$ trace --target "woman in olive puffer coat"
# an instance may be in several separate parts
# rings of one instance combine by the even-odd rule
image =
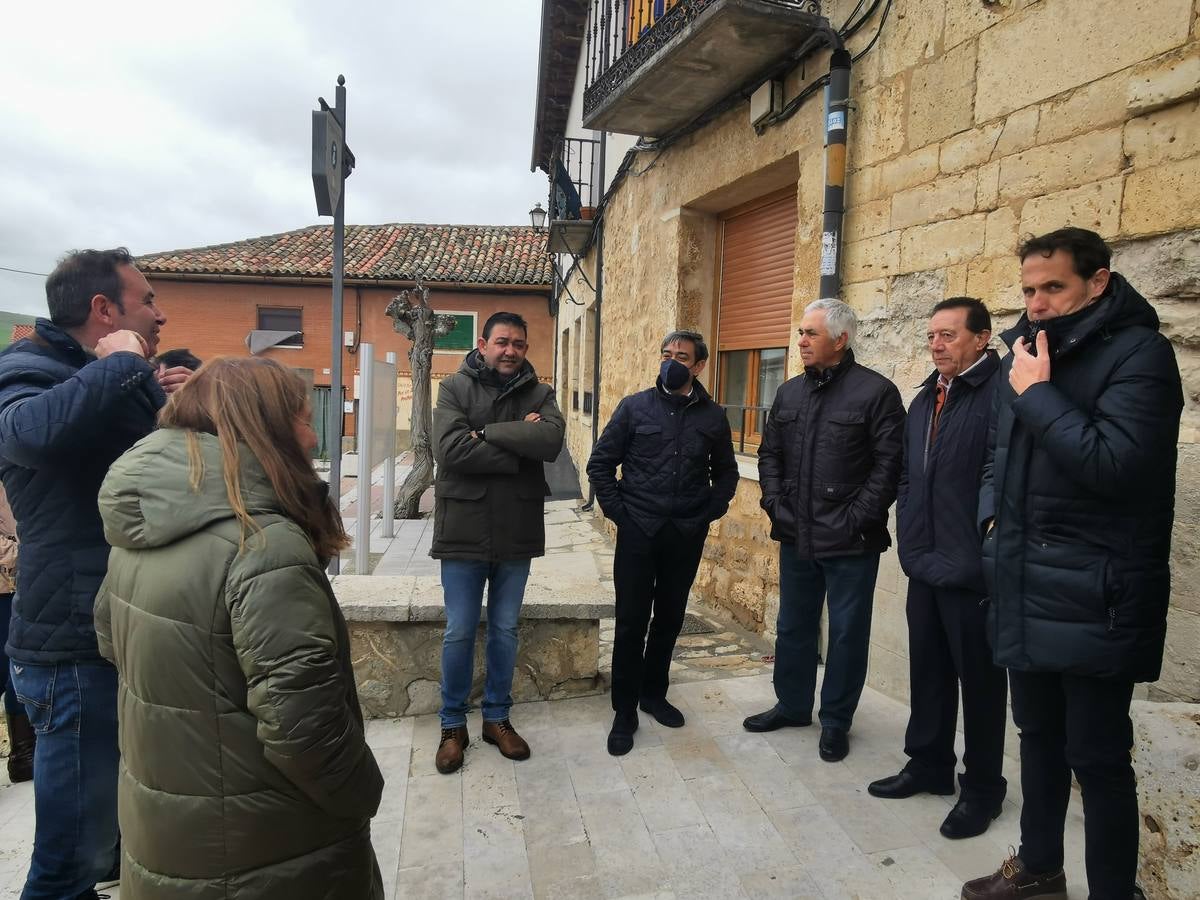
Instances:
[[[368,828],[381,798],[382,776],[367,745],[350,663],[347,628],[323,570],[324,561],[346,543],[340,518],[307,458],[315,443],[304,384],[296,374],[266,359],[223,359],[211,361],[171,397],[160,418],[161,429],[138,443],[113,465],[101,489],[100,507],[112,553],[94,613],[100,651],[118,667],[121,762],[119,808],[123,851],[122,900],[188,897],[197,900],[375,900],[384,896]]]

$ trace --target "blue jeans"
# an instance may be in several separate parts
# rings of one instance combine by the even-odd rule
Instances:
[[[866,679],[874,591],[880,556],[876,553],[811,560],[801,558],[789,543],[780,546],[780,606],[777,624],[776,658],[773,681],[780,707],[789,718],[804,720],[812,717],[818,657],[817,649],[822,607],[827,595],[829,608],[829,637],[819,715],[821,726],[849,729]]]
[[[443,728],[465,725],[473,679],[474,646],[481,613],[485,581],[488,589],[487,610],[486,672],[482,710],[484,722],[499,722],[508,718],[512,703],[511,688],[518,646],[517,626],[525,587],[530,568],[530,560],[498,562],[442,559],[441,574],[446,614],[446,624],[442,653],[442,707],[440,715]]]
[[[34,764],[35,832],[32,860],[21,900],[62,900],[82,895],[112,871],[117,860],[118,840],[117,790],[119,758],[117,722],[117,670],[105,663],[81,664],[66,662],[53,665],[30,665],[13,662],[11,668],[16,693],[24,704],[37,736]]]
[[[13,687],[11,673],[5,653],[10,624],[13,601],[13,593],[0,594],[0,664],[3,668],[4,681],[2,686],[4,695],[3,704],[4,711],[9,717],[25,712],[22,704],[17,698]]]

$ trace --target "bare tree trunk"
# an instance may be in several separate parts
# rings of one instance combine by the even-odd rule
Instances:
[[[435,335],[450,333],[455,324],[455,317],[435,314],[428,304],[428,291],[418,279],[414,289],[404,291],[392,300],[385,312],[394,319],[394,329],[409,338],[412,344],[408,353],[413,390],[411,425],[412,468],[400,489],[395,503],[394,516],[400,519],[420,518],[419,504],[421,497],[433,482],[434,464],[431,440],[432,421],[431,368]]]

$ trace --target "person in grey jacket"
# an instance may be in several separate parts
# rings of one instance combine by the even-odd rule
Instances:
[[[508,721],[517,648],[517,624],[532,558],[544,554],[543,506],[547,491],[542,464],[554,461],[563,446],[564,422],[556,404],[552,387],[541,383],[527,358],[527,323],[517,314],[499,311],[486,321],[476,350],[468,354],[458,372],[442,381],[434,414],[434,452],[437,466],[432,557],[440,559],[446,614],[442,659],[442,734],[434,765],[444,775],[460,769],[469,740],[466,717],[473,676],[474,641],[482,609],[484,585],[488,588],[488,628],[483,709],[483,739],[511,759],[528,759],[530,748]]]

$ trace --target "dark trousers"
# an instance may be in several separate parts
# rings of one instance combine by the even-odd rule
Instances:
[[[935,587],[914,579],[909,582],[907,605],[910,651],[911,712],[905,738],[905,753],[911,758],[905,769],[932,780],[952,782],[957,760],[954,747],[961,682],[965,743],[965,772],[960,778],[962,798],[999,805],[1006,793],[1006,780],[1002,777],[1003,749],[1006,720],[1007,679],[1005,670],[994,665],[985,632],[986,612],[981,595],[966,590]]]
[[[880,556],[876,553],[811,560],[800,558],[792,545],[783,542],[780,547],[780,606],[777,624],[776,656],[773,681],[779,705],[788,717],[800,720],[811,719],[815,691],[821,610],[828,596],[829,616],[829,637],[819,716],[821,725],[849,730],[866,678],[874,591]]]
[[[1022,800],[1020,857],[1028,869],[1038,873],[1057,872],[1064,865],[1063,835],[1073,770],[1081,788],[1085,822],[1085,859],[1091,900],[1127,899],[1133,895],[1138,858],[1139,826],[1136,784],[1130,753],[1134,739],[1129,713],[1133,682],[1054,673],[1033,673],[1010,671],[1014,720],[1020,732]]]
[[[669,681],[669,669],[676,640],[682,626],[689,592],[696,574],[708,530],[692,534],[684,534],[672,523],[668,523],[651,537],[631,523],[619,526],[614,559],[614,584],[616,599],[616,621],[612,661],[612,708],[617,711],[634,711],[640,697],[659,699],[665,697]]]

